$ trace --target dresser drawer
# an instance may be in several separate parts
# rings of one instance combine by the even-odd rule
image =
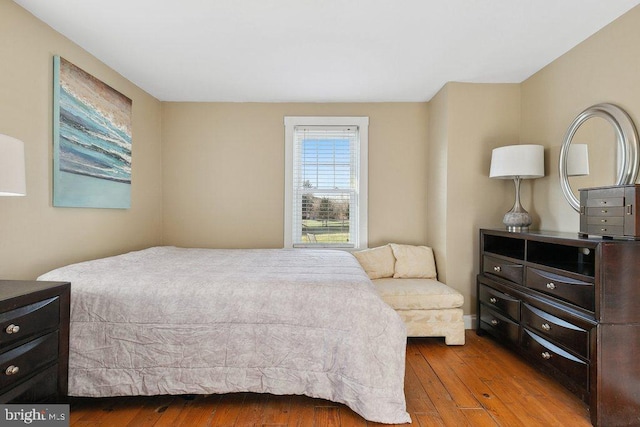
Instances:
[[[57,360],[58,354],[58,332],[56,331],[37,338],[0,355],[0,390],[12,386],[37,373],[38,369],[48,364]]]
[[[507,339],[513,343],[517,343],[519,338],[519,325],[506,317],[491,309],[483,304],[480,304],[480,317],[481,329],[498,338]]]
[[[522,318],[521,323],[530,329],[534,330],[542,336],[550,339],[568,348],[587,359],[589,358],[589,333],[588,331],[550,314],[542,310],[524,303],[522,309]]]
[[[9,311],[0,314],[0,346],[5,346],[9,344],[47,330],[56,328],[59,321],[59,298],[55,297]]]
[[[624,217],[620,216],[621,217],[607,216],[588,216],[587,219],[587,226],[595,225],[603,227],[608,227],[615,226],[624,227]]]
[[[505,315],[518,322],[520,318],[520,301],[504,293],[484,285],[480,285],[479,292],[479,300],[487,306],[495,309]]]
[[[622,207],[596,207],[586,208],[586,213],[588,217],[594,216],[597,217],[623,217],[625,214],[625,208],[621,206]]]
[[[595,288],[593,283],[585,282],[529,267],[527,269],[526,286],[544,293],[567,301],[590,311],[594,311],[595,301]]]
[[[523,280],[523,265],[518,263],[507,261],[490,256],[484,255],[483,260],[483,273],[494,275],[509,280],[518,284],[522,284]]]
[[[586,208],[599,208],[620,207],[624,207],[624,189],[619,197],[592,197],[593,192],[589,193],[586,203]]]
[[[586,230],[586,234],[594,235],[607,236],[620,236],[624,235],[624,226],[602,225],[587,225]],[[581,228],[581,232],[584,232]]]
[[[523,329],[522,340],[522,347],[527,354],[542,365],[546,365],[553,368],[568,377],[585,390],[588,390],[588,382],[589,364],[575,356],[569,353],[527,329]]]

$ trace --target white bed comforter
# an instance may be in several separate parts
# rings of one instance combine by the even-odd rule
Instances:
[[[386,423],[411,422],[405,408],[404,383],[406,334],[404,325],[396,313],[377,296],[372,284],[353,256],[347,252],[326,250],[226,250],[155,247],[145,250],[68,266],[44,274],[39,280],[71,281],[71,312],[69,382],[69,395],[99,397],[128,395],[205,394],[251,391],[278,394],[301,394],[343,403],[368,420]]]

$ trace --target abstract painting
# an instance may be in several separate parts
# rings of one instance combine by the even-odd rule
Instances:
[[[132,100],[63,58],[54,56],[54,100],[53,137],[54,141],[53,190],[53,206],[63,207],[129,208],[131,204],[131,155],[132,143],[131,122]]]

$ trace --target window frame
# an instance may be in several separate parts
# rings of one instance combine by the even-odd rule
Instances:
[[[285,134],[285,186],[284,209],[284,248],[302,247],[321,248],[335,248],[351,250],[363,249],[367,247],[368,241],[368,136],[369,117],[321,116],[284,116]],[[353,243],[353,247],[346,248],[342,245],[317,243],[300,246],[293,243],[293,209],[294,197],[293,193],[294,143],[295,130],[296,126],[358,126],[358,132],[359,168],[358,185],[356,189],[358,200],[357,241]]]

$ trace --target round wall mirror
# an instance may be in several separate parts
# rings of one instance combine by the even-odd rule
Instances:
[[[564,195],[568,202],[576,211],[580,210],[578,189],[593,187],[634,184],[638,174],[640,148],[636,129],[631,119],[625,111],[615,105],[603,103],[592,106],[581,112],[570,125],[566,133],[560,150],[559,167],[560,184]],[[594,161],[588,162],[589,157]]]

